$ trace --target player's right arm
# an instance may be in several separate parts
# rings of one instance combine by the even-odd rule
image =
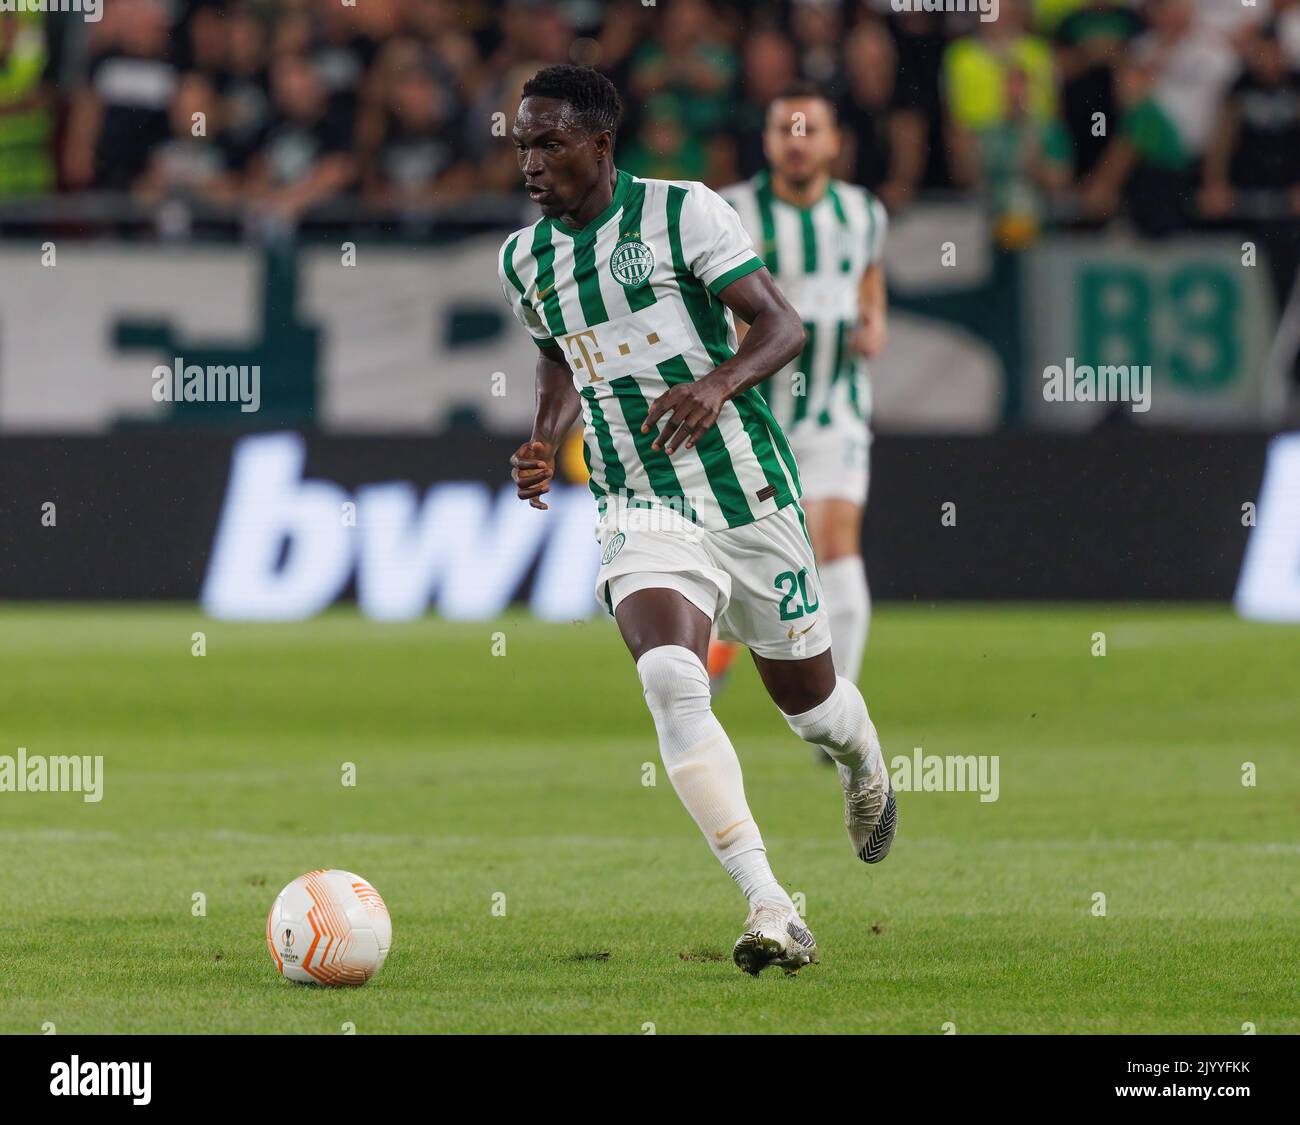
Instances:
[[[526,293],[526,287],[518,272],[522,230],[506,241],[499,256],[498,271],[503,293],[516,318],[528,331],[538,349],[536,372],[536,407],[532,435],[511,457],[511,475],[516,483],[518,497],[529,501],[533,507],[545,510],[549,506],[539,498],[549,491],[557,451],[580,414],[581,402],[562,350],[551,335],[548,326]]]
[[[556,345],[540,346],[536,370],[536,409],[532,435],[511,457],[512,478],[516,481],[518,497],[529,501],[533,507],[545,510],[549,506],[539,498],[549,491],[558,449],[576,422],[581,408],[581,401],[562,351]]]

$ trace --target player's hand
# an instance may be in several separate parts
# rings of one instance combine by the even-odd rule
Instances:
[[[653,402],[641,427],[641,433],[649,433],[661,418],[667,417],[667,423],[651,445],[654,450],[664,449],[670,456],[684,441],[687,449],[692,448],[700,437],[715,423],[727,398],[724,388],[715,380],[706,377],[695,381],[675,385]]]
[[[886,320],[882,317],[863,318],[853,330],[850,340],[850,347],[860,355],[869,358],[879,355],[885,347],[887,336]]]
[[[550,482],[554,474],[555,448],[548,443],[538,440],[532,440],[521,445],[511,457],[511,475],[517,485],[517,498],[529,500],[531,506],[543,510],[548,510],[550,506],[539,498],[550,490]]]

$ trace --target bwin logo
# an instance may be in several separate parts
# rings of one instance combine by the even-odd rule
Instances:
[[[321,612],[342,595],[355,575],[358,604],[365,615],[382,620],[409,620],[423,615],[432,603],[443,617],[458,620],[487,620],[507,609],[536,563],[529,608],[543,620],[566,621],[591,615],[598,609],[593,594],[600,555],[594,541],[592,499],[585,486],[554,487],[546,519],[516,498],[513,483],[494,491],[479,481],[440,482],[421,496],[415,485],[402,480],[362,486],[354,495],[333,482],[301,478],[307,450],[300,435],[289,433],[247,437],[234,447],[227,490],[201,594],[203,609],[217,619],[296,620]],[[355,502],[355,521],[341,516]]]

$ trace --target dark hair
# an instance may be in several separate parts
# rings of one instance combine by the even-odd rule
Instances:
[[[838,113],[836,102],[824,88],[814,82],[806,80],[797,80],[787,85],[772,99],[773,103],[780,100],[803,99],[814,99],[824,101],[829,107],[833,121],[837,121]]]
[[[622,110],[622,103],[617,91],[609,79],[594,68],[565,64],[545,67],[524,83],[522,97],[545,97],[564,101],[571,105],[580,124],[592,134],[608,130],[611,134],[616,133]]]

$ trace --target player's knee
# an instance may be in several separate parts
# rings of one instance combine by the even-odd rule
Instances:
[[[785,717],[792,730],[804,740],[819,745],[835,747],[849,747],[857,744],[867,750],[879,749],[879,740],[868,714],[865,701],[857,687],[849,680],[839,676],[834,690],[823,702],[805,712],[794,714],[786,713]]]
[[[696,655],[684,646],[666,645],[649,649],[637,660],[637,669],[647,704],[654,716],[664,715],[710,709],[709,679],[704,666]]]

